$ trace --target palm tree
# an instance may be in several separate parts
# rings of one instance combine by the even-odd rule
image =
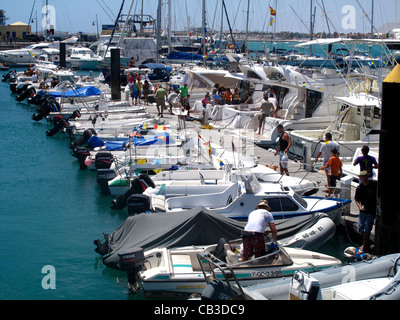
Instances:
[[[4,25],[6,24],[6,20],[8,20],[8,19],[5,15],[5,10],[0,9],[0,25]]]

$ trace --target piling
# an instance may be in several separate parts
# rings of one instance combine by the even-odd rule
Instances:
[[[66,44],[64,43],[60,43],[60,68],[66,68]]]
[[[111,49],[111,99],[115,101],[116,100],[121,100],[121,78],[120,57],[120,50],[117,48],[113,48],[115,49]]]
[[[398,108],[398,94],[400,91],[400,67],[398,64],[383,82],[382,99],[382,111],[380,141],[379,158],[378,202],[376,225],[375,250],[377,255],[384,255],[400,252],[400,226],[399,222],[400,212],[400,202],[398,201],[399,193],[396,185],[398,181],[397,163],[396,159],[395,140],[396,135],[395,133],[400,117],[400,108]]]

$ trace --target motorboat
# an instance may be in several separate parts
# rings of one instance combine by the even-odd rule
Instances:
[[[248,300],[287,300],[291,299],[302,300],[400,300],[399,280],[400,254],[391,254],[380,257],[373,257],[372,259],[345,265],[333,267],[322,271],[311,274],[300,272],[295,273],[292,277],[281,279],[273,283],[265,283],[255,286],[251,286],[243,289],[245,296]]]
[[[311,151],[311,159],[316,157],[324,140],[325,133],[330,132],[335,142],[339,143],[340,147],[340,157],[347,158],[352,158],[357,149],[361,148],[366,145],[373,149],[379,148],[380,127],[381,113],[381,100],[372,95],[362,93],[358,93],[345,97],[337,97],[336,99],[341,106],[340,111],[334,122],[324,129],[314,130],[310,129],[300,130],[295,130],[289,133],[292,140],[293,146],[289,152],[292,156],[298,159],[303,159],[304,151],[304,147],[308,144]]]
[[[100,62],[102,61],[101,57],[97,56],[91,49],[83,47],[73,47],[68,50],[66,61],[70,66],[71,68],[83,70],[95,70],[100,68]]]
[[[284,219],[288,219],[299,216],[307,216],[316,212],[322,212],[329,215],[336,225],[340,225],[341,221],[341,213],[351,202],[350,200],[325,198],[319,197],[301,197],[290,188],[279,184],[260,183],[251,173],[248,175],[242,175],[242,180],[226,185],[163,185],[160,187],[146,189],[138,200],[133,195],[130,199],[130,205],[135,206],[136,201],[141,203],[145,202],[146,209],[155,212],[177,212],[193,208],[200,205],[220,214],[230,218],[242,221],[246,221],[248,216],[254,209],[260,201],[264,199],[268,201],[275,220]]]
[[[267,243],[266,248],[266,255],[246,261],[241,261],[240,248],[243,239],[234,240],[228,242],[223,239],[217,244],[206,246],[191,246],[168,249],[164,248],[157,248],[142,252],[130,250],[123,250],[119,251],[120,265],[125,268],[132,264],[132,254],[136,257],[142,256],[142,270],[138,272],[136,276],[128,273],[129,286],[133,291],[141,286],[146,296],[185,295],[202,292],[206,285],[205,278],[214,274],[217,279],[223,279],[224,277],[220,270],[207,265],[203,258],[216,257],[231,268],[242,287],[264,283],[273,282],[277,279],[290,276],[300,269],[311,273],[341,264],[340,260],[327,255],[295,248],[281,246],[277,243]],[[129,268],[130,272],[137,272],[137,268]],[[137,283],[133,282],[137,276]]]

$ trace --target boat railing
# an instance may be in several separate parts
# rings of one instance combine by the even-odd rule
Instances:
[[[197,253],[197,258],[207,284],[208,285],[213,281],[217,280],[216,270],[219,270],[225,281],[230,293],[230,297],[236,300],[246,300],[246,297],[240,284],[234,272],[230,266],[207,251],[202,251],[204,252]],[[230,284],[233,280],[234,285]],[[207,271],[206,266],[208,266]],[[208,269],[212,272],[208,271]]]

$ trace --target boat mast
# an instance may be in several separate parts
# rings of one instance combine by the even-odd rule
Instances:
[[[202,29],[203,37],[202,41],[203,49],[203,62],[205,66],[206,64],[206,26],[206,0],[203,0],[202,3],[202,9],[203,7],[202,14]]]
[[[245,44],[246,49],[247,47],[248,40],[249,26],[249,16],[250,4],[250,0],[248,0],[247,10],[247,14],[246,29]]]
[[[172,53],[171,52],[171,27],[172,11],[172,7],[171,0],[168,0],[168,30],[167,34],[168,40],[168,54]]]
[[[373,39],[374,35],[374,0],[372,0],[372,6],[371,21],[371,39]]]
[[[222,48],[223,36],[223,21],[224,17],[223,4],[221,0],[221,22],[220,37],[220,41],[219,48],[222,49],[224,48]]]
[[[158,63],[160,60],[160,53],[161,35],[161,21],[162,17],[161,16],[162,4],[162,0],[158,0],[157,19],[156,41],[157,52],[156,53],[156,59]]]

